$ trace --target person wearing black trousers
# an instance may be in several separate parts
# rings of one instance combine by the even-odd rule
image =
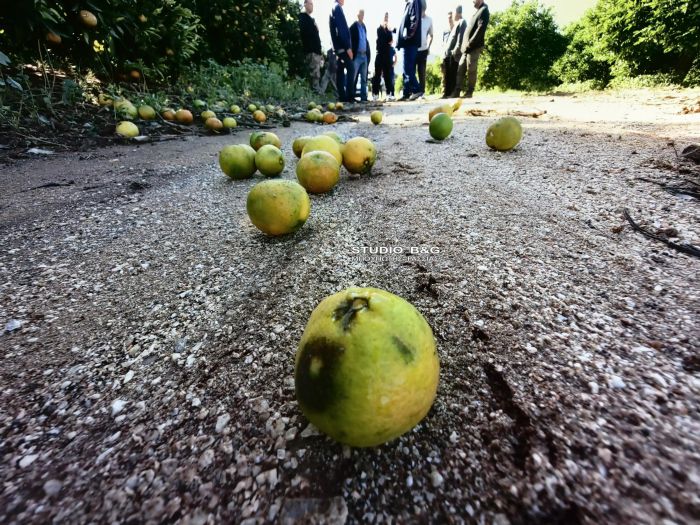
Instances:
[[[383,75],[386,90],[387,100],[394,100],[394,87],[392,83],[392,73],[393,67],[391,51],[395,29],[391,30],[388,25],[388,13],[385,13],[383,22],[377,29],[375,68],[374,75],[372,81],[372,90],[374,98],[378,98],[380,91],[381,79]]]
[[[337,73],[336,80],[339,99],[344,102],[355,102],[355,87],[353,83],[355,79],[353,60],[352,42],[348,25],[343,10],[343,6],[346,0],[336,0],[329,19],[329,25],[333,46],[337,59]]]

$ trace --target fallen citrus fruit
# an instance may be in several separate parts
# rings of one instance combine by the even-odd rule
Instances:
[[[250,144],[256,151],[260,149],[263,145],[271,144],[281,149],[282,144],[278,136],[271,132],[264,132],[256,131],[251,134],[250,139]]]
[[[276,179],[263,181],[252,188],[247,197],[247,211],[252,223],[260,230],[266,234],[276,236],[291,233],[302,227],[308,218],[311,204],[305,189],[297,183],[289,180]]]
[[[157,114],[155,110],[152,106],[148,105],[143,105],[138,108],[138,114],[141,119],[146,120],[154,120]]]
[[[211,117],[206,120],[204,125],[208,129],[212,131],[218,132],[222,130],[224,126],[222,122],[218,118],[214,117]]]
[[[500,151],[507,151],[512,149],[517,146],[522,138],[522,128],[520,123],[515,117],[503,117],[494,123],[488,128],[486,136],[486,143],[491,148]]]
[[[224,147],[219,154],[219,164],[223,172],[230,177],[237,180],[251,177],[256,172],[255,157],[255,150],[247,145],[230,145]]]
[[[239,114],[241,112],[241,108],[237,105],[233,104],[235,105],[231,105],[230,109],[231,113],[235,114]]]
[[[174,110],[170,108],[165,108],[161,111],[161,115],[164,120],[170,121],[174,121],[176,115]]]
[[[307,141],[302,150],[302,157],[306,154],[313,151],[325,151],[333,155],[339,164],[343,162],[343,157],[341,153],[340,146],[335,139],[326,135],[320,135],[313,137]]]
[[[376,161],[377,153],[375,146],[369,139],[362,137],[356,137],[347,141],[344,146],[342,156],[342,162],[344,166],[350,173],[357,174],[364,174],[369,172]]]
[[[204,121],[205,121],[210,118],[215,118],[216,116],[215,112],[210,110],[205,110],[200,114],[200,118]]]
[[[193,121],[193,117],[192,113],[188,110],[184,109],[180,109],[175,113],[175,117],[178,122],[184,124],[191,124]]]
[[[108,94],[100,93],[98,96],[98,103],[100,106],[104,106],[108,107],[112,106],[114,102],[112,97]]]
[[[381,123],[383,119],[383,115],[381,111],[373,111],[370,116],[371,120],[371,122],[375,125],[377,125]]]
[[[451,134],[453,127],[453,122],[450,116],[444,113],[438,113],[430,120],[429,130],[431,137],[437,140],[443,140]]]
[[[294,153],[297,158],[301,158],[303,149],[305,145],[312,137],[310,136],[304,136],[294,139],[292,147]]]
[[[255,163],[258,170],[265,176],[277,176],[282,172],[285,166],[284,156],[279,148],[271,144],[263,145],[256,153],[255,158]]]
[[[248,105],[248,109],[251,113],[255,112],[258,108],[256,105],[251,103],[251,104]]]
[[[435,399],[439,376],[439,361],[432,331],[426,320],[410,303],[391,293],[376,288],[349,288],[324,299],[313,311],[300,341],[295,360],[295,382],[296,398],[303,413],[317,428],[339,442],[358,447],[376,446],[391,440],[409,431],[426,416]]]
[[[131,138],[135,137],[139,135],[139,130],[137,126],[133,122],[127,121],[123,121],[118,123],[116,127],[116,133],[122,137]]]
[[[237,121],[232,117],[225,117],[223,120],[223,127],[228,129],[237,127]]]
[[[312,151],[302,156],[297,165],[296,170],[297,179],[302,186],[308,191],[314,193],[324,193],[332,190],[339,181],[340,171],[340,164],[333,155],[325,151]]]
[[[324,113],[323,112],[322,118],[324,123],[328,124],[332,124],[337,122],[338,118],[336,114],[332,112],[328,111]]]
[[[267,119],[267,118],[264,112],[260,110],[256,110],[253,114],[253,117],[256,122],[260,123],[264,123]]]

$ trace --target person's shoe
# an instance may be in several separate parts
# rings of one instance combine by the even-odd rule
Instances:
[[[399,100],[398,98],[398,101],[407,101],[411,98],[409,97],[411,96],[406,95],[402,96]]]
[[[422,96],[422,93],[413,93],[409,98],[410,101],[412,101],[416,100]]]
[[[395,95],[389,95],[386,100],[390,102],[392,102],[396,100],[394,96]]]
[[[465,98],[473,98],[473,92],[467,92],[464,97]]]
[[[448,98],[460,98],[460,91],[458,90],[456,90],[452,92]]]

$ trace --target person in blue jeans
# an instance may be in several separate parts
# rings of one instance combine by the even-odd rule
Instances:
[[[360,9],[357,16],[358,20],[350,26],[350,30],[352,45],[352,50],[354,57],[354,66],[355,72],[353,86],[353,97],[355,88],[357,81],[358,74],[361,79],[361,88],[360,93],[361,101],[367,102],[367,87],[368,67],[371,56],[369,42],[367,36],[367,30],[364,21],[364,10]]]
[[[346,0],[336,0],[329,19],[329,25],[333,46],[337,59],[337,71],[336,80],[339,100],[345,102],[354,102],[354,94],[355,90],[354,85],[355,78],[353,61],[354,55],[352,49],[352,43],[350,34],[346,19],[342,8]]]
[[[421,44],[421,22],[422,4],[421,0],[406,0],[405,10],[401,23],[399,27],[397,49],[403,49],[404,53],[403,74],[404,91],[401,100],[408,100],[411,95],[420,91],[420,86],[416,74],[416,62],[418,49]]]

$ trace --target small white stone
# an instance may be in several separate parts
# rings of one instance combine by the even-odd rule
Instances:
[[[21,458],[19,462],[20,469],[21,468],[26,468],[30,466],[38,457],[38,454],[29,454],[31,455],[26,455]]]
[[[412,475],[409,474],[407,477],[406,482],[407,487],[409,487],[409,488],[413,486],[414,482]]]
[[[431,480],[433,487],[438,487],[442,485],[444,481],[444,479],[442,475],[438,472],[437,471],[433,471],[431,475]]]
[[[196,397],[192,399],[191,403],[193,407],[197,407],[201,406],[201,402],[200,398]]]
[[[456,443],[458,439],[458,435],[457,435],[456,431],[453,431],[450,436],[449,438],[451,443]]]
[[[599,392],[599,386],[596,382],[592,381],[588,383],[588,386],[590,390],[593,395],[597,395]]]
[[[43,489],[47,496],[51,497],[56,495],[61,491],[62,485],[60,481],[53,479],[44,482]]]
[[[222,414],[222,415],[218,417],[216,424],[215,429],[217,433],[221,433],[224,429],[230,420],[231,418],[229,414]]]
[[[133,370],[129,370],[125,375],[123,379],[123,383],[126,384],[132,380],[134,376],[134,372]]]
[[[111,410],[112,416],[115,416],[119,414],[124,408],[127,403],[126,401],[119,399],[115,400],[111,403]]]
[[[609,387],[617,389],[622,389],[626,387],[625,383],[621,377],[617,376],[611,376],[609,380]]]

